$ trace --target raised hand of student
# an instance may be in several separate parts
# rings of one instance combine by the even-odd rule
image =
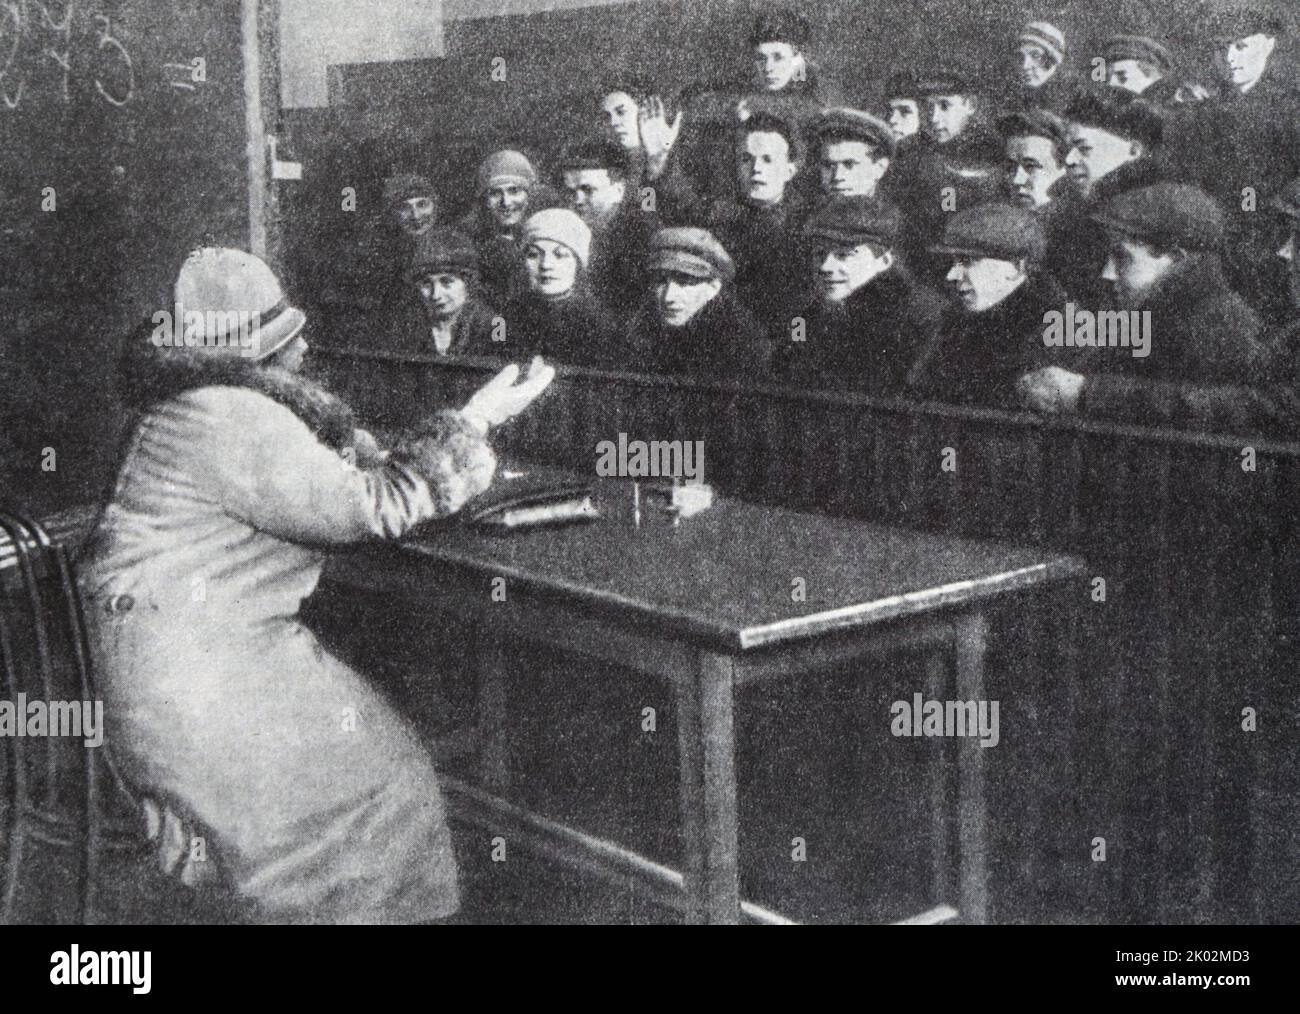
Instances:
[[[549,386],[555,375],[555,369],[537,356],[532,359],[522,380],[519,379],[519,366],[512,364],[506,367],[472,396],[462,411],[462,415],[484,434],[494,426],[500,425],[524,410]]]
[[[676,143],[682,126],[683,113],[679,110],[671,124],[668,120],[662,97],[650,96],[640,107],[638,113],[641,141],[646,153],[647,165],[647,177],[652,180],[658,178],[666,167],[671,150]]]

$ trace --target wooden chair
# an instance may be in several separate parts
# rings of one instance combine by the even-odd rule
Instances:
[[[140,811],[112,770],[104,746],[86,747],[82,737],[0,735],[0,923],[36,921],[86,923],[95,916],[98,865],[105,847],[138,851],[144,848],[142,826],[134,815]],[[0,654],[4,657],[0,701],[26,702],[92,702],[97,701],[81,602],[66,549],[40,525],[12,511],[0,515]],[[62,890],[50,897],[51,881],[62,881]],[[113,827],[107,818],[112,810],[117,818]]]

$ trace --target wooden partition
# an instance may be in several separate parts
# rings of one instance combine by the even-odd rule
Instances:
[[[544,399],[500,432],[500,453],[594,472],[601,440],[704,440],[706,479],[724,492],[749,499],[968,535],[1009,539],[1078,552],[1088,560],[1092,580],[1061,601],[1013,617],[1001,679],[1004,696],[1023,695],[1039,751],[1023,785],[1004,786],[1005,804],[1029,812],[1035,873],[1071,886],[1072,902],[1097,918],[1147,920],[1295,920],[1297,909],[1296,644],[1300,574],[1300,444],[1130,427],[778,388],[756,388],[590,370],[564,369]],[[363,420],[388,431],[406,427],[433,408],[459,404],[498,364],[404,359],[374,353],[326,351],[318,359],[336,390],[348,397]],[[1092,859],[1095,838],[1106,838],[1106,862]],[[955,471],[942,468],[947,450],[955,452]],[[1244,730],[1251,708],[1257,731]]]

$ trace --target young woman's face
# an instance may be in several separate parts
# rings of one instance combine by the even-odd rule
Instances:
[[[446,320],[455,316],[465,304],[468,296],[468,287],[464,279],[452,273],[433,273],[420,278],[416,284],[423,303],[432,318],[438,321]]]
[[[517,225],[526,215],[529,203],[529,191],[522,186],[514,183],[506,183],[489,188],[484,196],[487,209],[494,222],[500,227],[507,228]]]
[[[553,241],[538,239],[530,243],[525,250],[525,267],[530,291],[544,296],[555,297],[569,293],[576,283],[579,262],[574,252],[564,245]]]

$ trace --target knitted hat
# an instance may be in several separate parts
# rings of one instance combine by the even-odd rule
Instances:
[[[529,190],[537,183],[537,173],[527,157],[515,150],[502,150],[489,155],[480,165],[477,174],[477,193],[481,196],[493,187],[513,184]]]
[[[386,208],[413,198],[424,197],[431,199],[437,204],[437,195],[434,187],[429,179],[422,175],[411,173],[399,173],[384,179],[383,198]]]
[[[1091,217],[1105,227],[1159,247],[1178,247],[1191,251],[1215,251],[1221,247],[1224,236],[1224,212],[1208,194],[1193,185],[1164,182],[1122,193],[1105,202]]]
[[[777,8],[759,14],[754,20],[750,37],[750,46],[757,46],[766,42],[784,42],[796,48],[802,48],[807,45],[811,35],[809,24],[802,16],[791,9]]]
[[[479,258],[477,249],[472,239],[459,230],[450,228],[435,228],[418,237],[411,265],[407,272],[407,279],[411,280],[437,273],[450,273],[469,281],[477,278],[479,270]]]
[[[305,313],[288,303],[279,282],[270,268],[256,255],[237,249],[208,247],[193,251],[182,264],[174,289],[175,313],[182,318],[175,323],[184,329],[186,347],[207,350],[216,355],[238,355],[257,360],[271,356],[298,335],[306,321]]]
[[[562,244],[571,250],[585,269],[588,264],[592,237],[590,229],[577,214],[567,209],[555,208],[538,212],[529,217],[524,224],[521,239],[523,247],[537,240],[546,240]]]
[[[659,229],[650,240],[646,263],[647,271],[668,271],[705,279],[719,279],[725,282],[733,281],[735,274],[734,262],[720,242],[708,230],[692,227],[676,227]]]
[[[987,204],[955,213],[947,222],[941,243],[931,248],[934,253],[992,258],[1009,261],[1025,260],[1039,262],[1045,254],[1046,242],[1038,217],[1027,209],[1001,204]]]
[[[1060,64],[1066,55],[1066,41],[1064,35],[1059,28],[1047,22],[1038,21],[1025,24],[1016,41],[1021,44],[1029,43],[1041,47],[1048,55],[1054,64]]]
[[[1065,111],[1066,120],[1085,126],[1099,128],[1120,137],[1142,142],[1147,148],[1153,148],[1162,142],[1164,129],[1164,116],[1157,107],[1131,92],[1121,89],[1108,88],[1099,90],[1080,90],[1069,103]]]
[[[886,247],[894,246],[902,227],[901,216],[896,208],[875,198],[858,195],[835,195],[826,200],[807,218],[802,230],[804,237],[811,240],[823,240],[855,246],[866,242]]]
[[[876,157],[894,157],[897,149],[897,140],[892,130],[886,122],[866,112],[849,108],[841,107],[825,110],[812,125],[812,132],[821,141],[845,139],[865,142],[872,150]]]
[[[1134,60],[1155,66],[1163,76],[1172,72],[1175,63],[1173,53],[1162,44],[1148,37],[1125,35],[1118,35],[1107,40],[1103,49],[1105,61],[1111,63],[1123,60]]]

